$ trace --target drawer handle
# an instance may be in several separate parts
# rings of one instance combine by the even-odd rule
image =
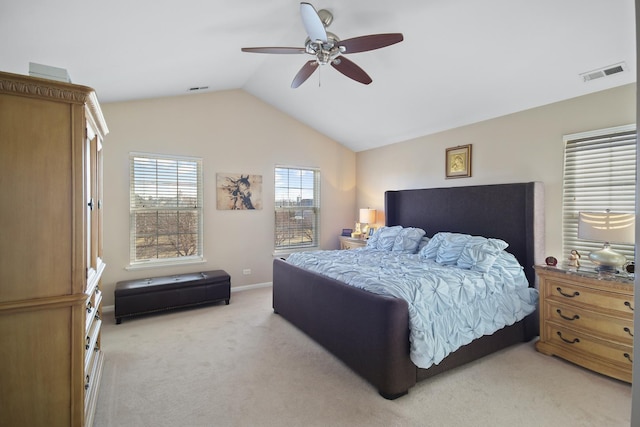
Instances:
[[[624,326],[624,331],[626,332],[632,337],[634,336],[630,329],[631,328],[625,327]]]
[[[560,317],[566,320],[571,321],[580,319],[580,316],[578,315],[577,314],[572,317],[570,317],[563,315],[560,309],[558,309],[556,310]]]
[[[578,343],[580,342],[579,338],[575,338],[572,340],[571,341],[564,338],[561,333],[562,332],[558,331],[557,334],[560,338],[563,341],[569,344],[573,344]]]
[[[633,361],[629,354],[630,353],[624,353],[624,357],[630,361],[632,364],[633,362]]]
[[[630,302],[626,301],[624,303],[625,307],[626,306],[632,311],[634,311],[634,308],[632,307]]]
[[[570,298],[573,298],[580,295],[581,294],[577,291],[574,291],[574,293],[572,295],[564,293],[563,292],[561,288],[562,287],[557,287],[557,291],[563,296]]]

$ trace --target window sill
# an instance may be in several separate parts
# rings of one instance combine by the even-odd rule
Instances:
[[[155,261],[143,262],[134,264],[130,264],[124,268],[126,269],[124,270],[131,271],[156,268],[181,266],[190,265],[205,264],[207,261],[203,258],[196,258],[198,259],[193,259],[177,261]]]
[[[278,258],[282,257],[285,258],[291,254],[296,252],[315,251],[320,250],[320,248],[316,246],[314,247],[308,247],[296,249],[276,250],[272,253],[273,258]]]

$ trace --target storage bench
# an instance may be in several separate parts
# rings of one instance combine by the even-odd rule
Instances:
[[[115,317],[117,325],[121,323],[122,318],[157,311],[216,302],[224,300],[228,306],[230,299],[230,277],[224,270],[214,270],[202,272],[124,281],[117,282],[115,292]]]

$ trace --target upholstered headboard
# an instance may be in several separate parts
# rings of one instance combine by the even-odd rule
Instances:
[[[544,192],[542,183],[538,182],[521,183],[390,191],[385,192],[385,213],[387,226],[400,225],[407,227],[418,227],[424,229],[429,237],[440,231],[447,231],[502,239],[510,244],[506,250],[514,255],[521,263],[531,286],[535,286],[534,264],[543,262],[544,254]]]

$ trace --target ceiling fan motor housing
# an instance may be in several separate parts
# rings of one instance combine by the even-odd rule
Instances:
[[[345,50],[336,45],[341,40],[335,34],[327,32],[327,42],[312,41],[308,37],[305,42],[305,49],[307,53],[316,56],[318,63],[322,65],[325,65],[331,62]]]

